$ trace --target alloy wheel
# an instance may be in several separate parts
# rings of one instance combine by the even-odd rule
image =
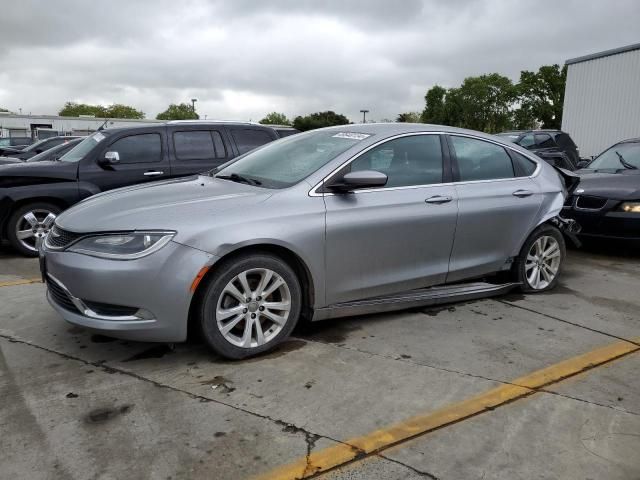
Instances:
[[[558,241],[552,236],[545,235],[538,238],[532,245],[527,255],[525,263],[525,274],[527,281],[531,288],[538,290],[542,290],[552,283],[558,273],[561,261],[561,250]]]
[[[229,281],[218,298],[215,315],[219,331],[228,342],[236,346],[246,348],[254,348],[265,344],[274,339],[287,323],[291,309],[291,292],[285,280],[278,274],[272,270],[264,268],[256,268],[241,272]]]
[[[16,237],[21,246],[30,251],[37,252],[43,240],[53,226],[56,216],[54,213],[44,209],[34,209],[24,213],[15,226],[15,231]]]

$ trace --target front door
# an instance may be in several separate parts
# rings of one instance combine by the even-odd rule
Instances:
[[[104,191],[129,185],[167,178],[170,176],[170,167],[164,135],[164,127],[161,129],[137,130],[133,133],[114,137],[107,135],[106,142],[95,158],[86,158],[81,161],[79,172],[79,182],[87,182],[98,187],[100,191]],[[108,163],[103,161],[108,151],[112,155],[117,153],[118,163]]]
[[[441,136],[437,134],[417,134],[393,139],[370,149],[359,156],[326,183],[337,180],[350,171],[373,170],[385,173],[389,178],[384,188],[364,189],[342,194],[325,193],[326,212],[326,303],[331,304],[402,292],[408,290],[443,283],[446,277],[457,217],[457,200],[455,187],[442,184],[450,179],[448,155],[441,142]]]

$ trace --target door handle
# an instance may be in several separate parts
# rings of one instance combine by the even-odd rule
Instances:
[[[527,197],[533,195],[534,192],[533,192],[529,190],[520,189],[513,192],[512,195],[518,197],[522,198]]]
[[[426,199],[425,202],[431,204],[443,204],[452,201],[452,197],[448,196],[435,195]]]
[[[165,173],[162,171],[148,171],[144,173],[144,176],[157,176],[162,175]]]

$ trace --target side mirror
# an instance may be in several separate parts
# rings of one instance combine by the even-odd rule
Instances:
[[[109,151],[105,153],[104,158],[98,162],[102,165],[111,165],[118,164],[120,161],[119,153],[116,151]]]
[[[346,192],[361,188],[368,188],[381,187],[386,185],[388,178],[384,173],[372,170],[363,170],[345,174],[339,181],[329,186],[330,189],[341,192]]]
[[[576,167],[580,169],[585,168],[590,164],[590,161],[588,160],[581,160],[577,163]]]

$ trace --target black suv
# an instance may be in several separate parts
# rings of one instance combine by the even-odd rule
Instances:
[[[577,165],[580,160],[578,148],[571,138],[568,134],[559,130],[523,130],[521,131],[511,131],[500,133],[498,135],[515,143],[531,151],[552,165],[572,171],[576,169]]]
[[[99,131],[89,136],[56,161],[28,162],[0,166],[0,239],[9,241],[12,246],[24,255],[37,256],[39,243],[51,227],[57,215],[63,210],[85,198],[100,192],[143,182],[184,176],[209,170],[253,149],[280,137],[272,127],[249,123],[186,121],[175,121],[166,123],[124,128],[115,128]]]

